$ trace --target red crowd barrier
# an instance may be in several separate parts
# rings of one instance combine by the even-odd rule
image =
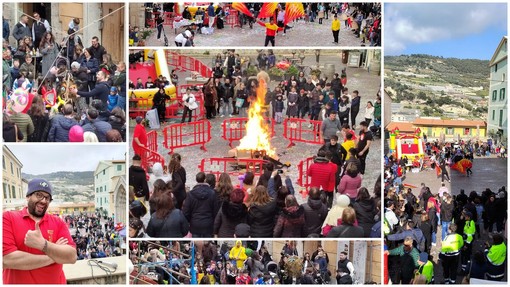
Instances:
[[[231,118],[223,121],[222,126],[223,133],[222,138],[228,141],[230,147],[234,147],[232,146],[233,141],[238,141],[243,138],[246,134],[246,123],[248,122],[248,118]],[[274,130],[274,120],[271,118],[265,118],[266,122],[269,122],[270,133],[270,137],[273,137],[275,133]]]
[[[158,136],[157,131],[151,131],[147,133],[147,145],[148,149],[154,152],[158,152]]]
[[[239,20],[239,15],[237,10],[233,9],[229,9],[230,14],[226,17],[226,25],[230,25],[231,27],[232,28],[241,26]]]
[[[307,176],[307,173],[310,166],[313,162],[313,157],[310,157],[300,161],[297,166],[298,170],[298,177],[297,182],[301,187],[305,188],[307,194],[309,187],[310,189],[311,178]]]
[[[167,64],[181,71],[189,71],[198,72],[203,78],[208,78],[212,76],[212,70],[211,68],[195,58],[183,55],[167,50],[166,53]]]
[[[315,144],[323,144],[323,141],[320,137],[319,133],[322,122],[320,121],[312,121],[303,119],[295,118],[291,118],[284,121],[284,137],[290,141],[289,145],[286,147],[288,148],[295,145],[295,142],[301,142]]]
[[[177,94],[176,103],[166,108],[166,113],[165,118],[182,118],[182,115],[178,115],[179,112],[183,112],[184,108],[183,103],[182,105],[183,99],[183,95],[185,94],[188,87],[194,88],[195,87],[200,89],[197,91],[191,91],[195,96],[198,106],[199,107],[192,112],[192,117],[193,121],[197,121],[202,120],[205,116],[205,108],[203,104],[204,100],[203,93],[201,89],[202,85],[180,85],[176,88]]]
[[[237,176],[241,174],[246,170],[252,171],[254,175],[259,176],[263,174],[263,165],[265,161],[262,159],[255,159],[247,158],[243,159],[229,158],[210,158],[206,159],[202,159],[202,160],[198,167],[199,167],[200,171],[207,173],[212,173],[218,178],[222,173],[226,173],[232,176]]]
[[[148,148],[141,147],[145,151],[140,155],[141,159],[141,167],[148,173],[149,169],[157,162],[161,163],[163,167],[164,165],[165,167],[165,161],[163,156],[161,155],[156,151],[151,150]]]
[[[163,129],[164,140],[163,143],[164,147],[170,150],[169,154],[173,153],[174,149],[183,147],[187,147],[196,145],[200,145],[202,150],[206,151],[205,144],[211,140],[211,124],[208,120],[201,121],[188,123],[176,124],[172,124],[168,126]]]

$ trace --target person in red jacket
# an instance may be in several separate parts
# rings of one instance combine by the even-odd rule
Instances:
[[[335,177],[336,169],[333,169],[329,161],[326,157],[326,152],[323,150],[319,150],[313,164],[311,164],[306,174],[311,177],[311,182],[310,187],[316,187],[320,189],[322,194],[327,198],[327,204],[329,210],[332,205],[334,193]]]
[[[275,44],[275,38],[277,31],[279,31],[283,30],[283,27],[279,27],[274,23],[274,19],[271,16],[269,19],[269,23],[266,23],[259,20],[256,22],[258,23],[262,26],[266,28],[266,36],[264,46],[268,46],[269,42],[271,42],[271,43],[274,48]]]

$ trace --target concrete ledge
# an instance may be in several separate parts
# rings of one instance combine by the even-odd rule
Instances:
[[[79,260],[74,264],[65,264],[63,268],[68,284],[126,284],[126,265],[127,255],[122,256],[93,259],[83,260]],[[103,270],[93,263],[91,267],[88,263],[88,261],[99,260],[103,262],[116,263],[118,267],[115,272],[108,274]],[[110,267],[106,266],[104,267],[108,268]]]

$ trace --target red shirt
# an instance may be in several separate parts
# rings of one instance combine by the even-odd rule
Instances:
[[[133,134],[133,139],[132,143],[133,149],[135,154],[142,155],[142,150],[140,146],[138,145],[134,139],[137,138],[139,139],[140,143],[146,146],[147,144],[147,134],[145,128],[142,124],[137,124],[135,127]]]
[[[258,23],[262,26],[266,28],[266,36],[275,36],[277,31],[280,31],[284,29],[280,27],[279,27],[275,24],[266,23],[259,21]]]
[[[29,215],[26,207],[20,211],[7,211],[3,213],[3,256],[7,255],[15,251],[21,251],[38,255],[44,255],[43,252],[37,249],[27,247],[24,243],[25,235],[28,230],[35,230],[35,221]],[[55,263],[38,269],[30,270],[25,270],[3,269],[3,284],[66,284],[66,280],[62,264]],[[69,246],[77,247],[71,236],[67,226],[59,217],[45,213],[39,224],[42,236],[50,242],[54,243],[61,237],[67,238]]]

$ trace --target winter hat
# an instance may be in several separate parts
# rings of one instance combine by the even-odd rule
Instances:
[[[235,231],[234,233],[237,238],[246,238],[250,237],[250,235],[251,229],[249,225],[245,223],[240,223],[235,227]]]
[[[80,68],[80,64],[78,62],[74,61],[71,65],[71,68],[78,69]]]
[[[419,261],[423,262],[427,262],[428,260],[428,254],[425,252],[421,252],[419,256]]]
[[[82,127],[78,125],[74,125],[69,131],[69,142],[83,142],[84,140],[84,131]]]
[[[28,184],[28,189],[26,194],[26,198],[27,197],[33,194],[34,192],[41,191],[45,192],[49,194],[51,199],[52,199],[52,188],[49,182],[43,179],[32,179]]]
[[[110,91],[116,93],[117,93],[117,87],[111,87]]]

